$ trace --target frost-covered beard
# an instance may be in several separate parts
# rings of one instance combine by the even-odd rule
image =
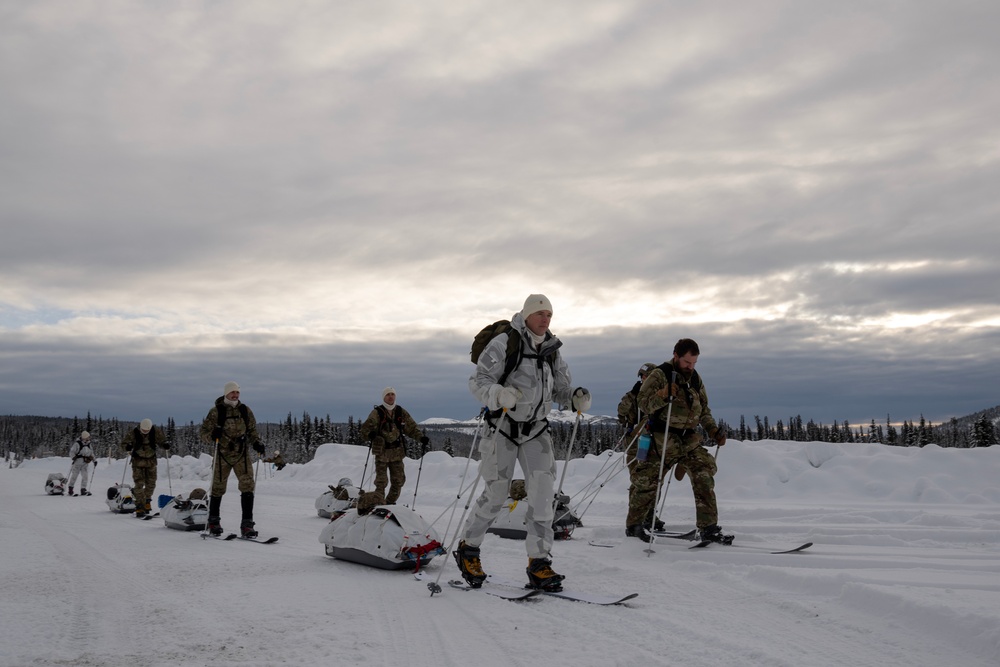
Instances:
[[[229,406],[234,408],[237,407],[238,403],[239,403],[239,399],[233,400],[227,399],[229,398],[224,398],[224,403]]]
[[[386,403],[383,400],[382,405],[386,410],[388,412],[392,412],[396,407],[395,403],[391,405]]]

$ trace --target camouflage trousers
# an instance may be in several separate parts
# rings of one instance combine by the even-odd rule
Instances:
[[[154,458],[152,465],[145,463],[135,464],[135,459],[133,459],[133,485],[132,496],[135,502],[135,505],[138,510],[146,510],[150,505],[153,492],[154,493],[157,480],[157,466]]]
[[[405,467],[403,461],[387,461],[376,458],[375,465],[374,490],[383,494],[386,505],[393,505],[399,497],[406,479],[405,474]],[[387,484],[389,486],[388,495],[385,491]]]
[[[213,474],[211,492],[212,497],[220,497],[224,495],[227,489],[230,473],[235,472],[238,482],[238,488],[241,493],[255,492],[255,483],[251,459],[247,451],[220,449],[213,466]]]
[[[528,507],[524,520],[527,533],[525,544],[528,558],[549,558],[553,541],[554,497],[556,467],[554,452],[549,432],[547,430],[536,436],[520,437],[518,445],[503,436],[484,438],[480,446],[480,474],[486,487],[477,501],[464,527],[463,538],[469,546],[480,546],[487,531],[506,503],[516,463],[519,463],[525,477],[527,496],[526,500]]]
[[[663,468],[665,477],[675,464],[681,464],[687,469],[695,501],[696,524],[699,529],[718,523],[718,511],[714,489],[714,476],[717,471],[715,459],[700,443],[700,436],[690,436],[683,444],[676,436],[671,436]],[[630,466],[631,485],[629,489],[629,505],[626,525],[649,524],[657,501],[656,493],[660,466],[660,447],[661,438],[657,438],[655,450],[651,446],[649,458],[646,462],[633,461]],[[661,485],[661,493],[665,485]]]

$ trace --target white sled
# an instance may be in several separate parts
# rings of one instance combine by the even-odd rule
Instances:
[[[122,485],[116,484],[108,489],[106,502],[111,511],[117,513],[131,513],[135,511],[135,503],[132,494],[132,487],[128,485]]]
[[[388,570],[418,570],[444,551],[436,532],[414,511],[406,507],[393,505],[378,505],[365,515],[359,515],[357,509],[350,509],[327,525],[320,533],[319,541],[324,544],[327,556]]]
[[[527,500],[516,500],[508,498],[500,513],[487,531],[503,538],[522,540],[526,539],[527,533],[525,518],[527,511]],[[578,519],[574,516],[565,502],[558,502],[553,522],[554,539],[569,539],[578,523]]]
[[[202,488],[195,488],[189,495],[179,494],[175,496],[161,508],[161,515],[166,527],[181,531],[204,530],[207,522],[208,512],[208,501],[207,494]]]
[[[329,490],[320,495],[315,502],[315,506],[318,516],[330,519],[336,518],[348,510],[356,507],[359,496],[360,489],[350,484],[350,480],[340,480],[348,484],[339,484],[335,487],[330,485]]]
[[[68,480],[60,473],[50,473],[47,478],[45,484],[45,492],[50,495],[64,495],[65,491],[65,486]]]

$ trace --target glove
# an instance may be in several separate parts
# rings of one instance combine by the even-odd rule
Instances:
[[[384,439],[381,436],[376,436],[371,439],[371,448],[383,447],[384,443]]]
[[[213,441],[217,441],[221,439],[223,435],[223,430],[220,426],[215,426],[211,433],[211,437]]]
[[[426,436],[422,436],[419,440],[422,446],[426,447],[428,446],[430,442],[428,437]]]
[[[164,443],[163,447],[164,449],[168,450],[171,448],[171,444],[168,442],[166,443]]]
[[[259,454],[264,454],[265,448],[263,444],[258,440],[253,443],[252,446],[255,452]]]
[[[718,446],[725,446],[727,439],[725,432],[718,428],[716,428],[709,434],[710,438],[714,439]]]
[[[591,407],[592,399],[590,392],[586,388],[578,387],[573,391],[571,403],[574,410],[580,412],[585,412]]]
[[[515,389],[507,387],[501,387],[496,396],[497,403],[500,408],[512,409],[516,406],[520,392]]]

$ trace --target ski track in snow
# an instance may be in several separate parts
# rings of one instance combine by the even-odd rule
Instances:
[[[948,451],[764,442],[727,444],[717,480],[723,524],[744,545],[779,547],[814,541],[808,552],[783,555],[719,546],[690,551],[690,542],[659,538],[648,555],[642,542],[622,537],[627,478],[619,474],[597,497],[571,540],[555,543],[554,567],[568,576],[567,588],[606,594],[640,593],[624,605],[598,606],[546,597],[517,602],[446,586],[458,573],[451,556],[435,558],[426,570],[432,580],[440,576],[443,592],[435,595],[405,571],[384,571],[327,557],[317,538],[327,521],[316,516],[313,503],[329,484],[346,475],[361,478],[365,449],[334,445],[323,447],[313,462],[262,476],[258,483],[257,520],[262,539],[279,534],[280,542],[266,546],[211,540],[108,511],[102,492],[123,477],[123,461],[101,461],[91,497],[55,497],[41,492],[46,474],[69,467],[65,457],[25,462],[19,469],[0,469],[0,611],[3,621],[0,667],[55,665],[215,666],[427,664],[483,667],[553,665],[653,665],[781,667],[991,666],[1000,660],[1000,451]],[[466,461],[432,453],[424,464],[417,508],[449,544],[454,528],[445,536],[453,501]],[[526,562],[523,543],[489,535],[482,549],[485,571],[522,581]],[[694,518],[687,482],[673,482],[663,515],[670,529],[687,530]],[[205,460],[173,458],[170,467],[173,492],[205,486]],[[563,488],[572,495],[589,483],[607,458],[591,457],[572,463]],[[221,507],[224,529],[238,525],[239,499],[233,480]],[[417,462],[413,466],[402,500],[411,503]],[[166,466],[162,463],[157,495],[167,492]],[[608,550],[587,545],[590,539],[618,543]]]

